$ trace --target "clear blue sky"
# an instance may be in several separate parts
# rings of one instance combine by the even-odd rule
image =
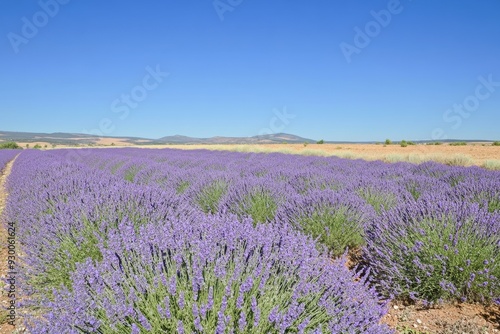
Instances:
[[[101,132],[110,136],[136,136],[154,138],[176,134],[200,137],[222,136],[250,136],[271,131],[281,131],[315,139],[338,140],[430,139],[434,138],[500,139],[500,0],[429,1],[417,0],[386,1],[320,0],[311,1],[217,0],[196,1],[60,0],[25,1],[5,0],[0,2],[0,130],[39,132]],[[277,111],[295,115],[284,123],[274,118]],[[157,81],[148,73],[156,70],[158,64],[161,73]],[[461,110],[452,106],[466,103],[467,107]],[[377,22],[372,12],[380,13]]]

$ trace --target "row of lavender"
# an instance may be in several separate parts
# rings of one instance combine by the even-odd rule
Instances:
[[[289,223],[283,208],[300,199],[286,196],[308,196],[316,175],[303,179],[303,189],[293,187],[292,177],[269,161],[267,156],[249,157],[197,151],[190,156],[178,151],[121,150],[62,151],[25,151],[19,156],[8,182],[9,196],[5,219],[16,224],[22,251],[20,288],[25,295],[28,327],[32,333],[259,333],[391,333],[389,329],[378,323],[386,311],[386,305],[366,280],[368,276],[359,276],[347,269],[343,260],[332,261],[327,253],[298,227]],[[337,190],[325,189],[324,199],[333,203]],[[291,168],[294,162],[281,155],[281,160]],[[367,208],[364,202],[358,201],[357,211]],[[318,160],[313,165],[329,165],[330,161]]]
[[[394,164],[326,158],[289,156],[280,154],[246,154],[226,152],[127,149],[99,151],[78,159],[88,165],[108,172],[139,185],[154,185],[175,194],[190,206],[212,214],[235,214],[241,219],[251,217],[254,223],[271,222],[286,223],[326,245],[334,255],[341,255],[348,248],[364,248],[363,262],[368,264],[377,287],[384,297],[419,300],[429,303],[458,300],[487,302],[497,301],[500,296],[500,173],[478,168],[451,167],[433,163],[418,165],[404,163]]]
[[[0,150],[0,172],[5,168],[6,164],[14,158],[19,152],[20,151],[14,150]]]

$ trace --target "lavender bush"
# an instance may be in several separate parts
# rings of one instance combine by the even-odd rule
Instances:
[[[19,243],[25,247],[23,279],[28,284],[27,291],[31,290],[35,293],[50,297],[53,289],[62,285],[71,288],[70,274],[76,269],[76,264],[90,258],[97,260],[103,259],[97,242],[111,229],[115,229],[125,216],[133,221],[137,228],[142,225],[160,221],[166,223],[180,215],[191,211],[173,194],[160,189],[148,187],[139,187],[102,172],[69,163],[61,163],[56,157],[35,150],[21,154],[9,179],[9,195],[6,213],[10,222],[15,222],[17,226]]]
[[[367,288],[364,279],[356,282],[356,277],[345,268],[342,261],[334,263],[317,251],[312,241],[299,235],[286,225],[255,225],[250,221],[239,222],[234,218],[200,216],[188,221],[179,220],[172,225],[144,225],[137,234],[131,221],[124,220],[118,230],[112,230],[107,237],[107,246],[101,245],[103,262],[90,261],[80,264],[73,276],[73,291],[61,290],[53,301],[45,305],[51,310],[44,319],[35,321],[31,333],[57,332],[62,333],[80,332],[119,333],[290,333],[328,332],[337,333],[391,333],[387,327],[377,324],[387,308],[379,303],[373,290]]]
[[[488,213],[476,204],[457,203],[443,198],[428,196],[411,205],[404,205],[383,214],[375,220],[367,234],[367,245],[364,256],[376,278],[378,287],[388,297],[397,297],[423,301],[427,303],[461,300],[488,302],[497,300],[500,296],[500,215]]]
[[[290,199],[287,204],[280,211],[278,215],[282,220],[290,223],[298,229],[318,240],[329,248],[333,256],[340,256],[348,249],[359,249],[364,243],[364,232],[367,224],[375,215],[375,210],[360,198],[351,192],[345,191],[339,192],[335,192],[331,190],[318,190],[309,192],[307,195],[298,195]]]
[[[0,172],[4,169],[5,165],[15,157],[20,152],[17,150],[0,150]]]
[[[227,210],[229,212],[234,213],[241,218],[251,217],[255,223],[263,223],[268,222],[274,219],[279,206],[285,202],[287,194],[285,187],[278,184],[273,185],[259,178],[253,176],[247,178],[242,182],[237,182],[228,193],[222,201],[221,206],[223,211]]]

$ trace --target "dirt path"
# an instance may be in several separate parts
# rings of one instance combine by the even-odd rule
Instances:
[[[4,334],[19,333],[24,331],[19,327],[22,327],[19,319],[16,319],[16,327],[15,327],[8,323],[9,321],[8,317],[9,313],[6,309],[10,304],[10,299],[8,296],[8,292],[5,288],[6,283],[2,281],[7,275],[8,270],[7,266],[8,254],[7,244],[8,236],[8,231],[7,227],[2,219],[2,213],[5,207],[8,194],[6,188],[6,181],[11,172],[15,160],[18,156],[10,161],[0,173],[0,242],[1,246],[0,253],[0,275],[2,287],[0,298],[0,334]]]

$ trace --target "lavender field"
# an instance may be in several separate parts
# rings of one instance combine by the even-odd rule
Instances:
[[[451,167],[429,162],[421,164],[372,162],[333,158],[227,152],[131,149],[27,150],[18,155],[7,184],[9,195],[3,221],[16,224],[20,261],[18,285],[23,294],[24,322],[31,333],[393,333],[392,329],[380,322],[393,300],[430,306],[461,302],[487,304],[500,303],[500,172],[474,167]],[[0,152],[0,169],[18,153]]]

